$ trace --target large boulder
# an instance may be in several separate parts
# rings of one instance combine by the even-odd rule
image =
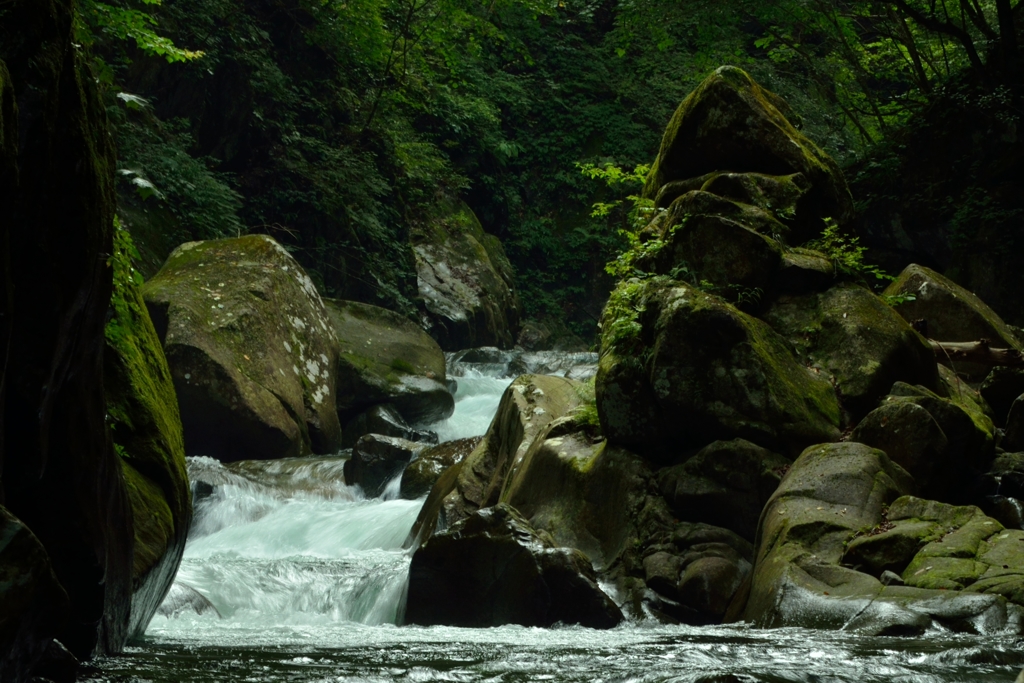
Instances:
[[[776,239],[789,230],[763,209],[719,197],[702,190],[685,194],[673,202],[666,217],[657,222],[657,237],[662,244],[650,244],[647,256],[636,264],[645,271],[663,274],[685,271],[689,278],[704,282],[734,300],[745,292],[764,291],[768,286],[782,262],[783,248]]]
[[[788,459],[742,439],[735,439],[730,441],[717,441],[710,444],[684,463],[659,470],[657,476],[660,491],[676,516],[680,519],[723,527],[735,532],[750,542],[754,541],[758,520],[765,504],[775,491],[791,463]]]
[[[424,326],[445,350],[452,351],[477,346],[512,347],[518,334],[520,306],[514,287],[514,274],[499,240],[484,231],[478,219],[468,206],[459,202],[440,215],[423,221],[413,230],[412,241],[415,256],[419,293],[425,303]]]
[[[127,638],[132,586],[132,545],[131,512],[119,462],[109,443],[103,382],[104,329],[111,290],[110,258],[115,209],[114,180],[116,161],[104,104],[89,68],[86,51],[76,48],[76,4],[70,0],[16,0],[4,3],[0,32],[0,265],[0,350],[6,360],[2,370],[2,493],[5,507],[28,527],[47,551],[53,571],[71,601],[66,623],[56,636],[76,657],[121,650]],[[14,657],[30,656],[46,643],[26,642]],[[21,681],[21,673],[3,679]]]
[[[972,398],[976,394],[968,387],[946,389],[950,398],[943,397],[923,387],[897,382],[881,405],[865,417],[852,434],[852,439],[880,449],[915,478],[917,491],[922,495],[959,502],[967,502],[973,493],[967,485],[988,469],[993,456],[995,428],[991,420]]]
[[[0,612],[3,616],[0,620],[0,681],[25,681],[31,677],[33,667],[43,655],[51,641],[63,627],[68,615],[68,597],[53,572],[48,555],[40,542],[23,523],[0,505]]]
[[[408,596],[405,619],[410,624],[486,627],[510,624],[547,627],[559,622],[598,628],[610,628],[621,621],[622,616],[615,604],[599,587],[589,561],[577,550],[555,547],[550,539],[534,530],[525,519],[510,506],[502,504],[495,507],[483,509],[460,521],[445,533],[436,534],[414,553],[410,568]]]
[[[444,529],[480,509],[498,504],[509,477],[520,465],[534,442],[551,422],[577,409],[583,402],[581,383],[569,379],[539,375],[525,375],[518,378],[505,390],[494,418],[484,437],[466,458],[448,469],[435,483],[407,539],[406,547],[415,547],[424,541],[437,529]]]
[[[987,339],[992,347],[1024,349],[1021,342],[1000,317],[978,297],[946,277],[924,266],[912,264],[906,267],[897,279],[886,288],[884,294],[896,298],[895,310],[908,321],[926,320],[928,337],[939,341],[962,342]],[[974,363],[954,362],[954,369],[975,381],[981,381],[989,371],[990,367]]]
[[[651,280],[621,283],[608,302],[602,321],[602,352],[596,383],[597,405],[604,434],[613,442],[669,465],[688,449],[700,448],[712,441],[742,438],[784,453],[795,454],[810,444],[839,439],[840,409],[829,379],[798,362],[783,339],[759,319],[746,315],[721,299],[690,286],[672,281]]]
[[[914,484],[910,476],[880,451],[856,442],[813,446],[799,457],[766,507],[759,527],[757,557],[745,618],[764,627],[795,626],[848,630],[872,634],[904,635],[919,634],[938,625],[960,631],[987,633],[1021,629],[1022,609],[1003,595],[1012,594],[1019,574],[994,567],[996,557],[1012,548],[1001,546],[979,576],[990,579],[973,591],[948,590],[965,586],[945,581],[954,575],[966,581],[956,561],[941,559],[970,551],[976,556],[990,551],[980,542],[1003,530],[992,520],[983,520],[973,507],[956,509],[937,503],[903,496]],[[950,532],[950,551],[934,550],[937,561],[911,565],[931,542],[941,543]],[[943,524],[956,520],[959,525],[978,516],[977,524],[958,536]],[[954,513],[932,514],[941,507]],[[975,561],[967,557],[964,566]]]
[[[801,357],[833,379],[843,405],[855,422],[874,408],[896,380],[936,389],[939,381],[934,354],[927,342],[902,318],[878,297],[861,286],[844,282],[823,292],[797,296],[781,296],[769,306],[762,316],[774,330],[790,341]]]
[[[795,244],[814,237],[822,230],[822,217],[831,217],[842,223],[852,216],[853,204],[844,178],[836,163],[812,142],[793,127],[786,117],[789,108],[779,97],[761,87],[746,73],[736,67],[724,66],[716,70],[680,104],[667,127],[657,158],[647,179],[644,196],[654,199],[667,183],[701,177],[717,171],[784,176],[799,173],[809,187],[797,198],[793,221]]]
[[[173,252],[157,275],[144,285],[143,294],[167,356],[181,408],[187,454],[207,455],[226,461],[245,459],[267,459],[336,451],[341,439],[334,387],[338,343],[326,309],[311,280],[287,251],[267,235],[252,235],[236,238],[183,244]]]
[[[454,409],[454,400],[446,385],[446,370],[444,354],[436,342],[416,324],[392,311],[367,304],[327,299],[328,315],[338,339],[339,349],[335,400],[339,414],[347,419],[380,403],[391,403],[407,422],[414,424],[432,422],[449,417]]]
[[[107,407],[115,449],[120,457],[132,509],[132,525],[134,532],[133,590],[129,633],[132,638],[141,636],[172,583],[180,562],[192,516],[191,494],[187,474],[181,421],[170,370],[141,294],[129,257],[127,232],[120,230],[115,235],[114,292],[111,303],[113,314],[107,325],[104,376]]]

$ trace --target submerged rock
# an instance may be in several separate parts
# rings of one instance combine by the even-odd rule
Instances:
[[[615,604],[598,586],[590,563],[581,552],[567,548],[559,548],[537,531],[512,507],[501,503],[497,507],[482,509],[455,524],[446,533],[436,534],[414,553],[410,568],[406,622],[411,624],[486,627],[508,624],[531,626],[550,626],[556,623],[575,624],[596,628],[609,628],[619,623],[623,617]]]
[[[740,69],[725,65],[714,72],[679,105],[665,131],[658,156],[647,179],[644,196],[654,199],[668,183],[702,177],[707,182],[707,174],[720,171],[784,176],[800,173],[809,187],[796,198],[793,214],[794,242],[800,243],[820,233],[822,217],[831,217],[842,223],[852,216],[853,204],[844,178],[836,163],[791,125],[786,116],[790,109],[781,98],[762,88]],[[753,200],[757,195],[750,186],[765,194],[765,183],[740,183],[728,177],[717,181],[717,193],[734,194],[724,186],[732,185],[743,199]]]
[[[336,400],[339,414],[350,417],[381,403],[391,403],[406,421],[414,425],[445,419],[453,413],[454,400],[447,387],[445,357],[437,343],[416,324],[392,311],[363,303],[332,300],[326,300],[328,315],[337,337],[340,351],[337,371]]]
[[[191,586],[175,581],[159,608],[158,613],[165,617],[170,618],[178,617],[187,612],[199,615],[211,613],[220,618],[221,614],[208,599]]]
[[[717,297],[683,283],[654,281],[622,283],[613,294],[604,315],[601,359],[596,384],[598,409],[604,434],[613,442],[669,464],[686,450],[702,447],[711,441],[741,438],[786,453],[795,453],[810,444],[838,439],[840,414],[837,400],[829,380],[797,362],[785,341],[762,321],[743,313]]]
[[[266,235],[251,235],[238,238],[184,244],[174,251],[160,272],[144,286],[143,292],[169,362],[182,413],[187,454],[208,455],[227,461],[245,459],[267,459],[336,451],[341,437],[334,392],[338,342],[322,301],[311,280],[283,247]]]
[[[420,222],[412,235],[419,291],[425,305],[424,326],[445,350],[450,351],[479,346],[512,347],[518,333],[520,306],[514,287],[514,274],[499,239],[485,232],[469,206],[459,202],[442,215]]]

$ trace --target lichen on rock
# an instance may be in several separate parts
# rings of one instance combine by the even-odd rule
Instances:
[[[225,460],[274,458],[335,451],[340,442],[340,428],[335,405],[334,380],[338,353],[336,336],[324,305],[311,279],[281,245],[263,234],[229,239],[187,243],[174,251],[158,274],[143,287],[146,303],[163,343],[182,408],[186,450],[188,454],[209,455]]]

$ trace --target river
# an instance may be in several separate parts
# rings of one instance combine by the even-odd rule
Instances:
[[[196,504],[196,517],[177,579],[207,597],[219,613],[155,616],[144,637],[121,656],[98,659],[83,671],[85,680],[154,682],[233,681],[307,683],[337,681],[453,681],[676,682],[694,683],[847,681],[852,683],[1013,682],[1024,661],[1021,638],[933,632],[919,638],[867,637],[849,633],[789,629],[759,630],[744,624],[714,627],[667,626],[651,621],[632,622],[608,631],[569,627],[546,629],[509,626],[486,629],[395,626],[402,613],[409,556],[400,548],[423,502],[397,499],[397,484],[380,498],[368,500],[341,480],[339,462],[313,457],[264,472],[264,481],[221,472],[224,483]],[[484,433],[512,371],[506,363],[454,363],[451,369],[458,382],[455,415],[432,428],[445,440]],[[224,469],[211,459],[192,459],[189,468]]]

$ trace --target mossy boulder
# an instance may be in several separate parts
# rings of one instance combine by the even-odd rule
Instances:
[[[323,303],[310,278],[282,246],[266,235],[251,235],[238,238],[186,243],[173,252],[161,270],[142,287],[146,303],[163,344],[181,406],[186,452],[225,460],[277,458],[335,451],[340,443],[340,427],[335,406],[335,371],[338,355],[337,339]]]
[[[33,668],[45,652],[50,642],[63,628],[68,615],[68,596],[54,574],[49,557],[39,540],[23,523],[0,505],[0,615],[0,681],[28,681],[33,676]]]
[[[793,295],[824,291],[835,284],[837,275],[834,263],[821,252],[803,247],[793,247],[785,250],[777,273],[772,284],[773,293]]]
[[[993,422],[971,398],[970,389],[965,387],[963,392],[949,391],[948,399],[921,386],[912,386],[902,382],[897,382],[886,399],[886,403],[912,403],[924,408],[941,428],[947,440],[947,447],[939,456],[939,467],[931,466],[932,473],[927,485],[933,493],[951,502],[967,502],[970,491],[963,483],[973,479],[988,469],[993,457],[995,430]]]
[[[998,427],[1006,426],[1008,415],[1015,400],[1024,393],[1024,368],[1004,367],[996,367],[991,369],[979,388],[979,392],[987,404],[991,407],[993,420]]]
[[[936,389],[939,383],[934,354],[927,342],[902,318],[878,297],[863,287],[844,282],[823,292],[792,296],[779,296],[762,315],[763,319],[792,344],[799,356],[834,382],[843,405],[855,422],[873,409],[897,380]]]
[[[596,384],[597,406],[603,432],[610,441],[668,465],[687,450],[703,447],[712,441],[742,438],[783,453],[797,453],[810,444],[839,439],[840,410],[834,391],[826,376],[812,371],[797,361],[786,342],[765,323],[736,309],[721,299],[682,283],[655,279],[622,283],[612,295],[602,320],[602,348]]]
[[[476,216],[466,204],[458,202],[448,207],[442,214],[421,220],[412,230],[412,243],[415,256],[419,293],[425,304],[424,326],[446,352],[479,346],[512,347],[518,334],[521,311],[514,284],[514,274],[498,238],[485,232]]]
[[[403,499],[415,499],[427,496],[445,471],[462,462],[478,445],[483,437],[470,437],[446,442],[429,448],[418,455],[404,470],[401,482],[400,494]]]
[[[765,289],[779,268],[783,251],[781,245],[769,235],[786,230],[769,215],[756,207],[742,205],[697,191],[680,197],[669,210],[669,216],[661,222],[660,247],[650,250],[651,257],[638,262],[638,268],[665,275],[684,269],[694,278],[708,283],[733,300],[744,294]]]
[[[822,217],[831,217],[842,223],[852,216],[853,204],[844,178],[836,163],[791,124],[784,113],[790,110],[783,100],[760,86],[745,72],[735,67],[723,66],[716,70],[681,103],[667,127],[657,158],[647,179],[644,195],[654,200],[664,185],[676,181],[697,178],[716,171],[784,176],[799,173],[809,186],[797,200],[794,221],[796,243],[815,237],[820,231]]]
[[[852,440],[881,450],[914,477],[918,490],[926,495],[932,496],[937,492],[944,493],[949,484],[961,474],[948,459],[950,452],[948,439],[937,421],[925,408],[914,403],[905,401],[889,401],[870,413],[857,425],[851,436]]]
[[[896,311],[908,321],[926,320],[928,337],[939,341],[960,342],[987,339],[994,348],[1023,349],[1021,342],[1000,317],[979,298],[950,279],[924,266],[913,264],[906,267],[897,279],[886,288],[884,294],[902,298],[895,306]],[[988,366],[971,363],[955,362],[954,369],[974,381],[981,381],[990,370]]]
[[[853,442],[812,447],[799,457],[766,507],[759,527],[757,559],[745,617],[760,626],[797,626],[847,630],[879,635],[919,635],[936,626],[976,633],[1019,632],[1024,611],[1000,593],[981,595],[955,589],[953,578],[966,582],[970,576],[984,576],[974,564],[979,554],[990,550],[981,544],[1002,529],[974,508],[951,506],[906,495],[914,480],[880,451]],[[1012,579],[999,584],[998,590],[1011,591]],[[936,549],[949,539],[948,551]],[[876,577],[887,571],[885,584]],[[902,578],[891,579],[896,571],[902,571]]]
[[[675,515],[680,519],[692,522],[700,522],[726,528],[753,542],[759,517],[765,504],[774,492],[792,462],[786,458],[742,439],[736,439],[729,441],[715,441],[681,464],[661,469],[656,473],[659,489]]]
[[[559,622],[598,628],[610,628],[621,622],[622,614],[611,599],[598,587],[596,577],[586,557],[576,550],[556,547],[547,536],[537,532],[513,507],[503,504],[477,511],[444,533],[436,534],[414,553],[410,568],[406,621],[411,624],[489,627],[507,624],[547,627]]]
[[[521,512],[535,528],[548,532],[559,545],[575,548],[583,552],[599,571],[605,571],[636,543],[645,543],[669,516],[663,512],[648,520],[652,505],[663,509],[650,469],[640,457],[593,435],[593,430],[582,427],[576,418],[568,416],[555,421],[534,441],[514,475],[509,480],[501,499]]]
[[[182,427],[171,372],[123,246],[115,263],[115,289],[112,301],[113,316],[107,325],[104,382],[113,441],[121,462],[131,504],[134,541],[131,615],[129,625],[130,637],[140,637],[171,586],[180,562],[192,516],[191,492],[187,475]]]
[[[326,303],[329,319],[337,336],[339,348],[335,400],[339,414],[348,418],[379,403],[392,403],[406,421],[413,424],[431,422],[449,417],[454,409],[454,400],[447,387],[444,353],[435,341],[415,323],[392,311],[367,304],[327,299]]]
[[[856,610],[834,612],[826,606],[816,611],[800,611],[805,601],[796,599],[803,593],[839,599],[861,594],[874,595],[880,585],[873,577],[839,567],[846,545],[861,529],[874,527],[881,521],[883,508],[908,491],[913,484],[911,477],[880,451],[858,443],[838,443],[809,447],[795,462],[765,507],[758,530],[757,558],[745,618],[765,627],[791,625],[831,628],[842,627],[844,617],[852,617]]]

